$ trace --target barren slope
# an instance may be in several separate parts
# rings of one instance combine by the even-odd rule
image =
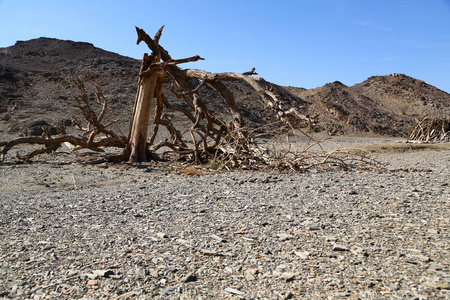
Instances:
[[[80,114],[74,106],[73,98],[77,93],[73,80],[82,75],[88,82],[101,80],[104,95],[110,99],[112,112],[109,119],[119,119],[122,130],[126,132],[136,89],[137,75],[140,65],[140,61],[96,48],[92,44],[47,38],[41,38],[33,40],[17,42],[14,46],[0,49],[0,132],[17,134],[32,121],[43,120],[55,125]],[[355,132],[372,132],[380,134],[406,136],[416,119],[425,115],[437,116],[450,114],[450,95],[422,81],[401,74],[393,74],[386,76],[374,76],[359,84],[348,87],[337,81],[318,88],[309,90],[293,87],[282,87],[272,83],[273,89],[287,109],[293,106],[304,107],[304,112],[318,117],[317,131],[325,130],[330,134],[341,134]],[[241,82],[233,82],[228,85],[234,93],[246,125],[253,128],[276,121],[274,114],[264,106],[258,95],[246,84]],[[220,97],[212,89],[205,86],[202,96],[209,109],[226,119],[227,110]],[[184,104],[169,92],[169,81],[164,92],[169,100],[180,105]]]

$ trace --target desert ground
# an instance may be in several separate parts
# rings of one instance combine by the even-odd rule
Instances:
[[[409,144],[397,137],[346,135],[322,142],[324,150],[331,151],[339,147],[355,152],[362,151],[380,163],[377,168],[371,169],[312,171],[304,173],[280,173],[253,171],[228,171],[201,170],[192,175],[184,174],[189,165],[145,164],[85,164],[85,156],[62,149],[51,155],[41,155],[29,163],[18,163],[12,150],[0,165],[0,296],[4,299],[450,299],[450,281],[449,203],[450,195],[450,144]]]

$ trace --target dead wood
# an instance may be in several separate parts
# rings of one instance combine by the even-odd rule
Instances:
[[[81,78],[74,81],[79,90],[79,95],[75,96],[76,105],[87,122],[87,126],[83,127],[80,121],[73,117],[73,126],[83,132],[79,137],[66,134],[64,129],[63,133],[55,137],[50,136],[48,128],[43,127],[43,137],[28,137],[20,138],[7,142],[0,142],[1,152],[1,160],[3,160],[6,154],[15,146],[26,144],[30,144],[43,145],[44,147],[33,151],[22,156],[16,155],[21,160],[28,161],[35,156],[40,154],[53,152],[60,148],[62,144],[67,143],[71,146],[72,150],[87,149],[99,152],[104,152],[103,148],[110,147],[125,148],[127,140],[125,137],[117,134],[112,130],[108,129],[111,125],[115,124],[117,120],[112,121],[105,125],[102,123],[107,112],[108,108],[108,100],[104,98],[101,92],[101,83],[96,83],[95,98],[95,104],[101,108],[98,114],[93,107],[93,103],[90,102],[84,83]]]
[[[422,119],[417,121],[416,125],[413,128],[410,133],[409,140],[413,141],[432,142],[439,142],[450,141],[450,118],[444,119],[446,118],[441,119],[435,118],[425,117]]]
[[[162,26],[153,39],[141,29],[136,27],[138,38],[137,43],[145,42],[152,52],[150,55],[144,53],[138,77],[137,90],[127,138],[108,128],[117,121],[103,124],[108,108],[108,101],[101,95],[101,84],[97,84],[95,95],[95,106],[99,107],[99,114],[93,107],[82,80],[75,81],[81,93],[75,97],[77,105],[88,125],[84,126],[75,118],[73,122],[75,127],[84,132],[78,137],[65,134],[53,138],[48,134],[40,138],[23,138],[0,143],[2,157],[13,147],[22,144],[37,144],[45,146],[19,158],[26,161],[39,154],[55,151],[64,143],[70,143],[77,149],[88,149],[101,152],[106,147],[124,148],[122,153],[108,158],[131,162],[146,162],[157,158],[155,153],[159,152],[163,158],[188,160],[197,163],[207,163],[218,169],[244,169],[267,168],[280,171],[288,170],[303,171],[320,166],[338,166],[343,169],[349,169],[349,160],[340,154],[311,154],[305,149],[302,153],[294,152],[289,148],[283,151],[281,155],[273,155],[266,149],[261,148],[256,142],[254,132],[246,128],[233,94],[224,83],[238,80],[246,82],[258,93],[261,99],[261,109],[271,109],[279,120],[279,126],[291,130],[305,128],[312,125],[313,120],[299,112],[296,107],[284,108],[283,101],[278,97],[269,83],[257,75],[254,68],[241,74],[232,72],[214,73],[196,69],[182,69],[177,65],[204,59],[198,56],[181,59],[173,59],[168,52],[159,43],[163,28]],[[208,109],[208,99],[203,99],[200,92],[206,86],[212,88],[221,96],[229,112],[230,120],[223,120]],[[181,107],[169,101],[162,92],[165,82],[171,82],[170,91],[179,99],[184,100],[188,107]],[[172,111],[176,111],[191,124],[188,128],[177,129],[174,124]],[[170,139],[160,142],[156,142],[160,127],[165,127],[170,135]],[[152,119],[152,130],[149,138],[149,123]],[[95,162],[105,161],[98,158]]]
[[[168,52],[159,43],[163,28],[162,26],[153,39],[142,29],[136,28],[138,36],[137,43],[145,42],[151,51],[151,55],[144,55],[138,82],[138,90],[132,117],[128,142],[124,155],[129,155],[129,162],[136,162],[147,161],[149,153],[165,147],[169,149],[167,154],[174,154],[192,159],[197,163],[217,157],[219,153],[223,154],[231,149],[234,154],[238,148],[247,149],[250,138],[244,125],[233,94],[223,82],[239,80],[247,82],[260,96],[263,101],[262,109],[267,107],[275,112],[279,119],[285,123],[297,127],[310,125],[311,120],[293,108],[286,110],[282,109],[281,101],[271,90],[269,84],[256,75],[255,69],[241,74],[228,72],[224,73],[211,73],[203,70],[191,69],[182,69],[177,65],[188,62],[202,60],[201,56],[195,56],[183,59],[173,59]],[[220,119],[207,109],[207,99],[202,99],[199,92],[206,84],[217,91],[228,108],[231,118],[230,123]],[[175,110],[181,113],[193,124],[187,129],[189,140],[173,124],[171,115],[166,114],[165,110]],[[180,108],[173,104],[169,103],[162,93],[162,89],[167,76],[172,84],[171,90],[176,97],[185,101],[189,109]],[[153,133],[147,143],[147,129],[149,118],[149,111],[153,98],[157,99],[153,118]],[[170,134],[172,140],[154,144],[160,126],[165,126]]]

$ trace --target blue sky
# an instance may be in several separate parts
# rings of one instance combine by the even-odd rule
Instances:
[[[166,26],[160,43],[177,59],[199,54],[207,60],[180,66],[186,68],[198,68],[213,72],[243,72],[255,67],[260,76],[274,83],[307,88],[313,88],[338,80],[347,85],[361,82],[371,76],[401,73],[420,79],[450,93],[450,0],[234,0],[170,0],[148,1],[84,0],[73,1],[57,0],[0,0],[0,47],[11,46],[18,40],[46,37],[89,42],[100,48],[139,59],[148,50],[144,44],[137,46],[134,26],[141,27],[152,36],[162,25]]]

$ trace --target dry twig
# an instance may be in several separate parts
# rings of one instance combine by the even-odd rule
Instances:
[[[410,133],[409,140],[415,141],[432,142],[439,142],[450,141],[450,118],[445,119],[439,119],[427,117],[422,118],[424,119],[418,120],[417,119],[417,123]]]

